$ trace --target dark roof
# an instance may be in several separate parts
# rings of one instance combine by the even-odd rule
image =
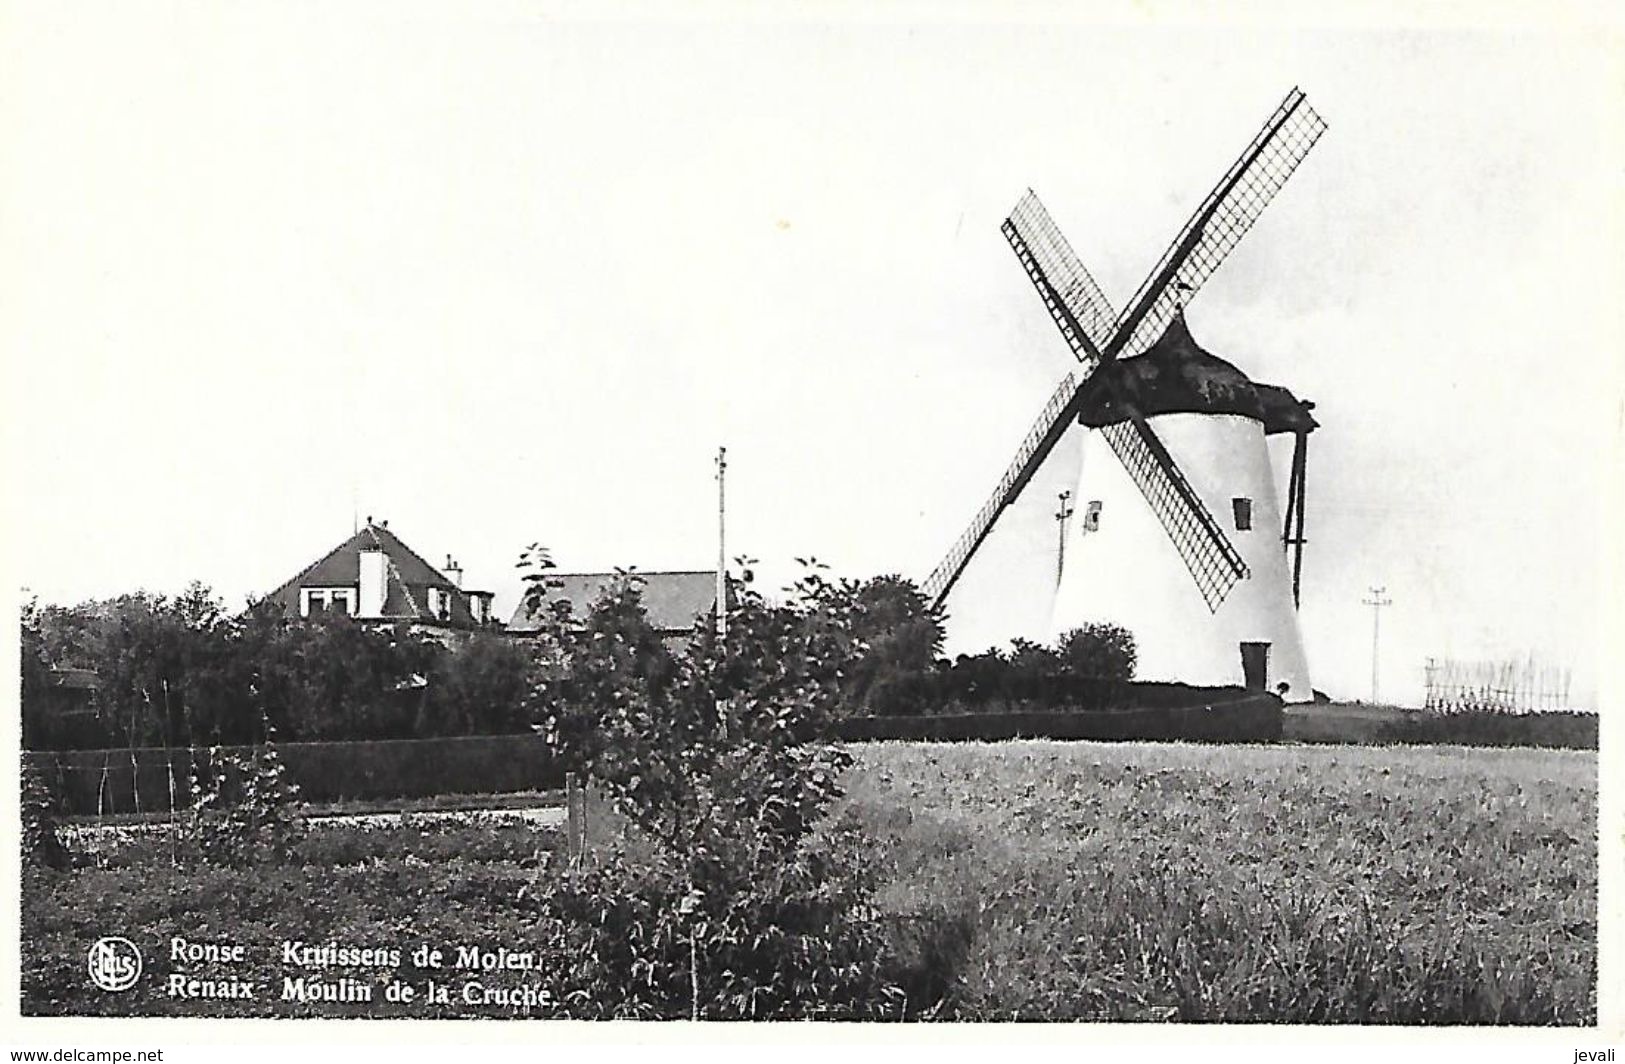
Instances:
[[[641,600],[651,625],[659,631],[667,633],[689,632],[697,621],[712,614],[715,601],[716,571],[698,571],[631,573],[642,581]],[[604,590],[620,578],[621,573],[550,574],[547,602],[569,601],[573,618],[581,620]],[[522,600],[509,623],[508,632],[536,631],[539,626],[535,615]]]
[[[470,625],[476,623],[468,600],[471,596],[480,595],[489,597],[488,593],[462,589],[418,555],[384,525],[369,524],[269,594],[266,599],[282,604],[291,617],[300,614],[300,590],[307,587],[326,588],[360,588],[360,555],[363,550],[381,550],[386,558],[386,590],[382,616],[390,619]],[[431,586],[447,593],[450,605],[449,617],[443,618],[430,614],[427,593]]]
[[[1200,347],[1189,332],[1182,314],[1175,315],[1159,340],[1139,356],[1115,361],[1101,368],[1087,383],[1079,421],[1090,427],[1099,427],[1127,419],[1135,409],[1143,416],[1182,412],[1242,415],[1262,422],[1266,433],[1311,431],[1318,426],[1309,412],[1315,404],[1297,399],[1287,388],[1253,382],[1235,366]],[[1113,385],[1122,402],[1113,393]]]

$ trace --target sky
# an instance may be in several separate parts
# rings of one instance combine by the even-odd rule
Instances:
[[[505,615],[517,602],[519,550],[541,541],[565,570],[709,568],[718,554],[714,453],[728,447],[727,553],[750,556],[769,591],[814,555],[841,576],[926,575],[981,503],[1071,359],[998,231],[1023,189],[1035,188],[1111,299],[1124,303],[1179,227],[1292,86],[1301,85],[1329,128],[1298,172],[1187,311],[1197,341],[1252,375],[1315,401],[1322,428],[1310,440],[1303,628],[1315,685],[1337,698],[1371,695],[1371,586],[1386,587],[1379,682],[1384,699],[1419,701],[1424,659],[1526,656],[1573,670],[1581,699],[1598,685],[1611,498],[1620,479],[1625,53],[1617,28],[1527,8],[1435,7],[1427,23],[1379,6],[1216,22],[1183,5],[598,8],[522,3],[179,3],[13,5],[0,50],[0,342],[5,361],[8,585],[62,603],[202,580],[234,606],[278,586],[373,515],[434,563],[451,553]],[[1053,578],[1056,494],[1076,477],[1074,438],[1006,514],[948,602],[950,652],[1046,635]]]

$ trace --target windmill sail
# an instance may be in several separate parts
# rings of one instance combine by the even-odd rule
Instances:
[[[1162,334],[1185,298],[1199,290],[1249,228],[1326,128],[1295,87],[1177,236],[1121,315],[1117,314],[1030,189],[1001,228],[1085,373],[1074,385],[1069,377],[1051,398],[993,493],[923,586],[928,599],[940,604],[996,521],[1045,460],[1076,415],[1083,385],[1102,362],[1139,354]],[[1249,574],[1246,565],[1144,418],[1134,411],[1129,421],[1106,427],[1103,434],[1165,529],[1211,610],[1216,611],[1235,583]],[[1105,381],[1115,394],[1114,377]]]
[[[1216,610],[1236,582],[1247,575],[1247,566],[1145,420],[1136,414],[1130,423],[1111,426],[1103,435],[1163,526],[1211,610]],[[1100,362],[1100,342],[1112,334],[1118,314],[1080,261],[1032,189],[1027,190],[1001,228],[1076,357],[1085,365],[1085,380]],[[1040,465],[1048,450],[1036,459]],[[980,528],[978,542],[987,532]]]
[[[1106,359],[1138,355],[1160,336],[1181,304],[1197,292],[1242,238],[1325,130],[1325,123],[1309,106],[1301,90],[1294,88],[1189,220],[1135,294],[1112,332],[1112,342],[1102,350]]]
[[[1101,430],[1113,451],[1167,533],[1211,611],[1216,611],[1235,584],[1249,574],[1248,566],[1144,419],[1137,415],[1132,420],[1108,425]]]
[[[1037,470],[1076,415],[1071,404],[1078,391],[1078,382],[1069,372],[1057,387],[1018,448],[1017,453],[993,491],[967,527],[922,585],[922,593],[934,606],[940,604],[963,571],[973,553],[989,533],[998,516],[1018,495]]]
[[[1111,336],[1118,314],[1073,251],[1034,192],[1029,188],[1000,227],[1074,354],[1085,366],[1085,378],[1096,366],[1100,358],[1099,342]]]

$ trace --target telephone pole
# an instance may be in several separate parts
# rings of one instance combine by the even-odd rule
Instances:
[[[1393,602],[1385,593],[1385,587],[1372,587],[1363,602],[1372,607],[1373,617],[1371,701],[1374,705],[1378,699],[1379,681],[1379,671],[1378,667],[1379,655],[1380,610]]]
[[[717,633],[720,641],[725,640],[727,622],[725,524],[725,447],[719,446],[716,458],[716,477],[718,489],[718,555],[715,591]]]
[[[1067,536],[1068,520],[1074,513],[1075,508],[1069,504],[1070,491],[1061,491],[1059,495],[1059,508],[1054,516],[1058,525],[1058,536],[1056,582],[1060,584],[1064,567],[1065,544]]]

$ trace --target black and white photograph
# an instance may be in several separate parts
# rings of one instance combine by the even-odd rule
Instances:
[[[1625,20],[1605,6],[1058,4],[292,2],[8,3],[0,27],[0,305],[10,467],[3,556],[20,638],[7,736],[8,1047],[60,1054],[10,1059],[146,1061],[182,1032],[282,1053],[360,1042],[506,1033],[505,1056],[556,1038],[718,1036],[802,1022],[808,1037],[955,1030],[1008,1038],[1289,1036],[1311,1046],[1385,1031],[1382,1051],[1414,1059],[1458,1046],[1568,1064],[1609,1060],[1623,1041],[1613,894],[1622,824],[1606,783],[1605,707],[1619,692],[1625,239]],[[60,1056],[91,1042],[133,1056]]]

